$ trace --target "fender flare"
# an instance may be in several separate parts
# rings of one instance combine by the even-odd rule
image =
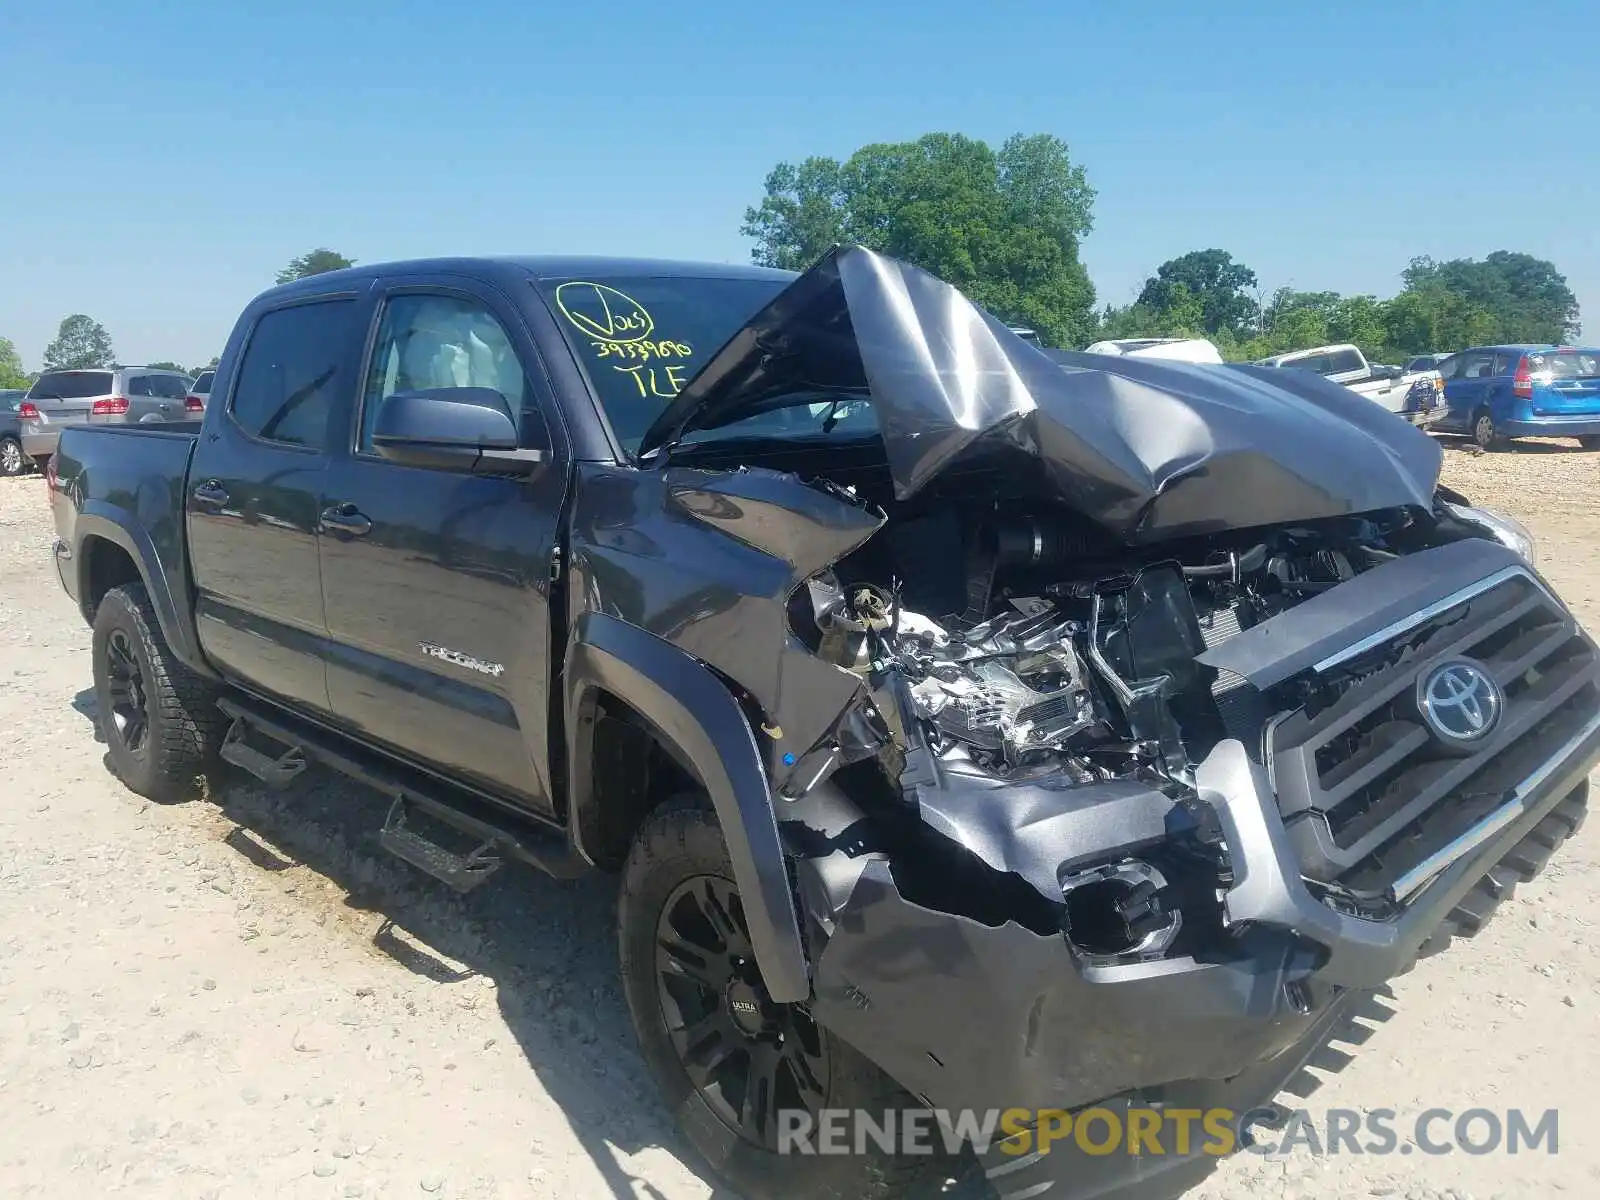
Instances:
[[[764,763],[745,714],[722,681],[696,658],[645,630],[600,612],[589,612],[578,618],[569,641],[564,666],[564,707],[571,794],[571,828],[577,828],[576,812],[587,801],[586,732],[580,725],[585,700],[598,688],[615,695],[642,715],[682,761],[691,767],[709,794],[726,843],[762,977],[772,998],[779,1003],[804,1001],[811,991],[802,935]]]
[[[77,577],[79,606],[86,620],[93,622],[89,604],[89,574],[91,557],[85,550],[92,537],[116,545],[130,557],[148,594],[162,634],[173,654],[186,666],[210,679],[217,677],[201,653],[192,613],[187,603],[187,578],[171,579],[148,531],[126,510],[101,500],[87,499],[75,519],[73,557]]]

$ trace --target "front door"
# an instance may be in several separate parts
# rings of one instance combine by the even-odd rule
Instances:
[[[383,296],[349,448],[331,466],[323,496],[322,585],[330,637],[327,684],[335,712],[354,734],[535,810],[550,810],[547,744],[550,667],[550,593],[555,544],[566,486],[566,458],[553,438],[558,426],[547,418],[543,377],[521,318],[498,292],[412,277],[390,283]],[[469,386],[494,388],[520,423],[523,447],[551,450],[550,460],[531,478],[517,480],[401,465],[375,455],[371,435],[382,404],[395,392]]]

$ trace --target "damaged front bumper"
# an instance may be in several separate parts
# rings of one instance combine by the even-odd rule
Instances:
[[[1382,922],[1335,912],[1314,897],[1306,885],[1266,773],[1235,740],[1221,743],[1196,769],[1199,795],[1219,816],[1234,867],[1222,901],[1226,936],[1210,953],[1110,965],[1087,961],[1064,936],[954,913],[906,897],[895,861],[863,839],[860,813],[826,783],[785,811],[784,829],[797,858],[816,954],[813,1005],[816,1016],[933,1109],[990,1111],[1154,1108],[1247,1111],[1268,1105],[1382,984],[1403,971],[1486,877],[1491,896],[1538,870],[1582,816],[1590,770],[1600,756],[1599,716],[1514,788],[1502,805],[1429,861],[1398,916]],[[1211,1170],[1217,1161],[1197,1137],[1186,1155],[1085,1154],[1073,1141],[1058,1141],[1047,1154],[1015,1154],[995,1144],[983,1155],[983,1167],[1001,1197],[1139,1198],[1177,1195]],[[1013,784],[1019,829],[1010,844],[985,847],[1026,872],[1028,830],[1049,825],[1036,784]],[[1137,857],[1151,847],[1147,829],[1121,825],[1126,844],[1094,847],[1103,858]],[[1096,827],[1094,814],[1075,815],[1079,833]]]

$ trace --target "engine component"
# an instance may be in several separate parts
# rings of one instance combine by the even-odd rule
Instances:
[[[1054,606],[1040,600],[963,633],[932,633],[933,623],[916,614],[901,613],[901,633],[894,648],[896,659],[913,683],[909,692],[918,714],[944,733],[979,749],[999,752],[1011,766],[1038,750],[1060,751],[1071,738],[1100,723],[1073,640],[1080,627],[1063,618]]]

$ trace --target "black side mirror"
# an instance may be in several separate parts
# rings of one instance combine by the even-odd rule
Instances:
[[[543,451],[520,449],[517,428],[504,395],[494,389],[482,387],[458,387],[399,392],[384,399],[373,431],[373,447],[382,458],[406,465],[472,472],[476,474],[527,476],[547,458]]]

